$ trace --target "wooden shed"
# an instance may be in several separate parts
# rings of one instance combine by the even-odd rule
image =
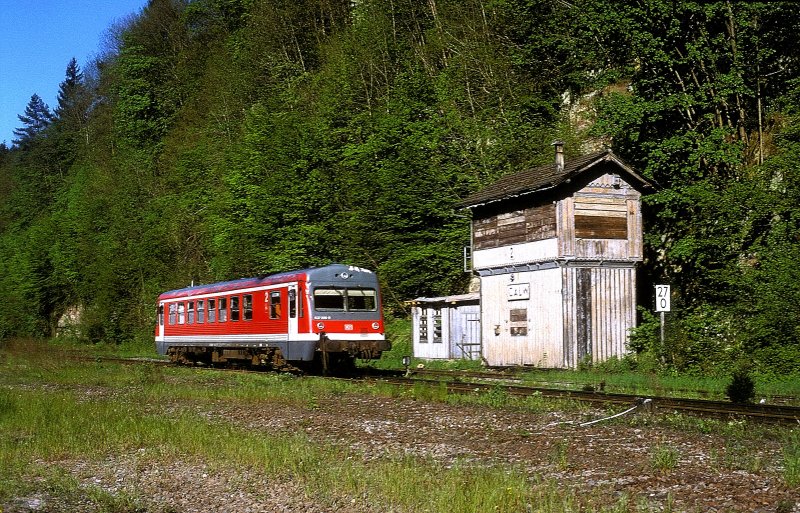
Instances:
[[[480,334],[480,309],[478,292],[444,297],[418,298],[410,302],[412,307],[413,355],[418,358],[437,359],[456,359],[460,358],[479,359],[481,355]]]
[[[564,162],[563,143],[555,142],[555,158],[552,164],[508,175],[465,199],[462,205],[472,211],[472,268],[480,277],[482,344],[483,357],[489,365],[527,365],[574,368],[582,361],[598,362],[626,353],[629,331],[636,324],[636,266],[643,259],[641,195],[652,189],[652,184],[633,170],[609,149]]]

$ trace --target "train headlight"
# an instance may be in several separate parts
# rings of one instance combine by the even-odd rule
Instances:
[[[374,330],[378,330],[380,328],[380,324],[377,322],[373,322],[372,325],[371,325]]]
[[[325,328],[325,324],[322,322],[318,322],[316,326],[319,330],[323,330]]]

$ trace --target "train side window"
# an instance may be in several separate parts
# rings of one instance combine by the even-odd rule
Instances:
[[[304,292],[302,288],[298,288],[298,293],[299,299],[297,307],[298,305],[298,317],[303,319],[304,315]]]
[[[158,307],[158,325],[163,327],[164,323],[164,307],[162,303]]]
[[[170,303],[169,306],[169,322],[170,326],[178,322],[178,304],[176,303]]]
[[[297,295],[295,289],[289,289],[288,293],[289,303],[289,316],[294,319],[297,315]]]
[[[281,302],[281,295],[280,291],[271,291],[270,294],[270,319],[279,319],[282,317]]]
[[[218,318],[219,322],[227,322],[227,298],[219,298],[218,305]]]
[[[194,324],[195,316],[195,306],[194,301],[189,301],[188,303],[187,314],[187,323],[190,324]]]
[[[214,299],[208,299],[208,322],[211,323],[216,322],[216,300]]]
[[[240,317],[239,302],[240,298],[237,296],[232,296],[230,299],[230,321],[238,321]]]
[[[197,303],[197,323],[204,323],[205,321],[205,304],[204,300],[198,300]]]
[[[178,324],[182,325],[185,324],[185,303],[181,301],[181,302],[178,303]]]
[[[248,294],[243,296],[243,320],[252,320],[253,316],[253,311],[252,307],[253,303],[252,299],[252,295]]]

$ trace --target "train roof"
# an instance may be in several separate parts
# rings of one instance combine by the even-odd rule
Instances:
[[[373,274],[372,271],[357,267],[341,264],[331,264],[326,266],[309,268],[263,276],[244,278],[221,282],[193,286],[167,291],[161,294],[158,299],[162,300],[240,290],[308,279],[313,280],[332,280],[336,278],[344,279],[357,273]]]

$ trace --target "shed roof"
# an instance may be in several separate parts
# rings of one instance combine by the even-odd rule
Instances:
[[[563,170],[559,171],[556,166],[555,162],[541,166],[505,175],[493,183],[465,198],[459,205],[463,208],[470,208],[511,198],[554,188],[590,170],[599,164],[608,162],[616,164],[620,169],[634,181],[633,185],[643,189],[653,189],[653,184],[635,171],[609,149],[601,151],[564,161]]]
[[[471,293],[439,297],[419,297],[407,302],[411,304],[426,303],[447,303],[454,304],[474,302],[479,301],[480,297],[479,293],[475,292],[476,293]]]

